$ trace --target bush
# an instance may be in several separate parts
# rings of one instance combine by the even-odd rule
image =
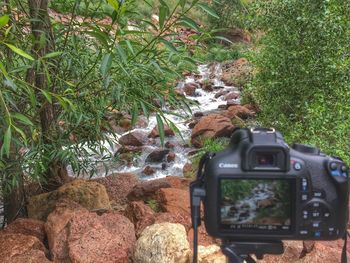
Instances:
[[[320,1],[306,0],[302,1],[296,0],[270,0],[258,2],[257,9],[259,26],[266,32],[254,59],[257,73],[251,87],[252,92],[262,111],[259,117],[263,125],[275,127],[285,134],[287,141],[297,141],[317,145],[327,153],[339,156],[350,163],[350,144],[348,138],[350,138],[350,107],[348,100],[350,93],[350,16],[350,3],[338,0]]]

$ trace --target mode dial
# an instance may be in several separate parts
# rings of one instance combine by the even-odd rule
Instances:
[[[303,144],[299,144],[295,143],[296,144],[292,144],[294,145],[291,147],[297,151],[307,154],[318,155],[320,154],[320,149],[317,148],[313,146]]]

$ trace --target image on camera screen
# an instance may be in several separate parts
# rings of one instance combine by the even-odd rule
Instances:
[[[273,230],[290,230],[291,222],[291,185],[289,180],[273,179],[222,179],[220,182],[220,188],[221,194],[220,207],[221,227],[231,229],[250,229]]]

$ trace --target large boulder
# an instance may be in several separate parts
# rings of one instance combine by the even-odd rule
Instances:
[[[192,83],[187,83],[185,84],[183,89],[185,94],[189,96],[195,96],[196,92],[196,89],[200,87],[199,86],[197,83],[190,82]]]
[[[45,222],[39,220],[27,218],[19,218],[4,228],[4,233],[21,234],[31,236],[33,236],[37,238],[43,243],[46,235],[44,226]]]
[[[204,246],[200,245],[198,247],[198,263],[226,263],[227,261],[226,256],[221,252],[221,248],[217,245]]]
[[[249,78],[252,73],[252,69],[247,59],[243,58],[241,58],[234,61],[230,61],[225,63],[222,65],[223,73],[221,79],[226,85],[234,86],[238,87],[242,87]]]
[[[174,131],[172,129],[171,130],[169,126],[165,125],[164,126],[164,133],[166,137],[173,136],[175,135]],[[147,136],[150,138],[155,138],[159,137],[159,135],[158,126],[155,126],[152,130],[150,134]]]
[[[124,146],[143,146],[146,141],[147,141],[147,137],[144,133],[136,131],[132,132],[131,132],[124,135],[119,139],[119,143]]]
[[[132,247],[136,239],[133,225],[128,218],[117,213],[105,213],[101,215],[91,212],[77,204],[71,203],[66,203],[56,208],[49,216],[45,226],[48,235],[48,239],[51,255],[55,263],[64,263],[68,262],[83,263],[102,263],[113,262],[128,263]]]
[[[190,215],[191,212],[190,207],[190,200],[189,191],[187,190],[178,189],[174,188],[163,188],[158,190],[157,195],[157,199],[163,211],[175,214],[178,213],[186,215]]]
[[[163,179],[159,179],[147,181],[141,181],[134,186],[127,196],[128,200],[133,201],[142,200],[146,200],[155,199],[156,193],[160,188],[169,188],[172,186],[171,185],[166,179],[162,178]]]
[[[231,119],[237,117],[242,118],[240,119],[245,119],[256,116],[254,115],[256,114],[247,108],[247,107],[239,105],[231,105],[233,106],[229,106],[227,110],[222,113],[222,115]]]
[[[189,244],[187,240],[185,228],[181,224],[164,223],[159,224],[155,224],[148,227],[143,231],[140,237],[136,242],[133,257],[134,262],[143,263],[187,263],[189,259],[190,251]]]
[[[24,263],[23,259],[34,262],[32,259],[34,257],[33,254],[36,254],[35,258],[38,260],[34,263],[43,263],[50,262],[45,256],[46,249],[41,241],[37,238],[35,236],[19,234],[7,233],[3,230],[0,234],[0,262],[7,263],[19,262]]]
[[[127,204],[127,196],[129,193],[139,181],[138,177],[135,174],[131,173],[116,173],[105,177],[96,179],[96,183],[97,182],[105,186],[106,189],[110,200],[111,200],[112,204],[118,206],[123,206]]]
[[[169,149],[156,149],[147,156],[145,162],[147,163],[156,162],[160,162],[164,161],[166,156],[170,151]]]
[[[62,186],[56,190],[51,192],[38,195],[31,198],[27,207],[29,217],[45,221],[47,217],[54,209],[56,204],[60,199],[64,199],[66,198],[74,201],[78,203],[89,210],[108,209],[110,208],[110,203],[108,195],[104,186],[96,182],[83,180],[75,180]]]
[[[201,140],[213,138],[224,137],[229,137],[234,129],[234,127],[230,119],[224,116],[217,114],[211,114],[201,118],[197,124],[194,127],[192,131],[192,143],[196,146],[201,146]]]

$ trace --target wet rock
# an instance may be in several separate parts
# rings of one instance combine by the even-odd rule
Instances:
[[[228,101],[229,100],[235,100],[239,98],[240,94],[236,92],[231,92],[229,93],[224,96],[224,100]]]
[[[198,248],[198,263],[226,263],[226,256],[221,252],[221,248],[217,245],[213,245],[205,246],[199,245]]]
[[[159,224],[155,224],[148,227],[143,231],[140,237],[137,241],[135,245],[135,250],[133,257],[134,262],[143,263],[187,263],[189,259],[190,251],[189,244],[187,240],[185,229],[182,225],[178,224],[164,223]]]
[[[83,180],[75,180],[71,182],[66,184],[65,184],[56,190],[51,192],[38,195],[31,198],[27,207],[29,217],[45,221],[47,217],[54,209],[57,202],[61,199],[67,198],[72,200],[80,204],[84,207],[90,210],[99,209],[106,209],[110,208],[110,203],[108,195],[104,186],[96,182]]]
[[[128,195],[127,197],[129,201],[146,200],[155,199],[156,193],[160,188],[167,188],[171,187],[171,185],[166,179],[162,178],[163,179],[159,179],[148,181],[142,181],[135,185]]]
[[[191,182],[191,180],[183,177],[181,176],[168,176],[164,179],[171,185],[171,188],[176,188],[186,190],[190,189],[189,188],[189,186]]]
[[[125,216],[134,224],[135,228],[136,237],[139,237],[143,230],[148,226],[155,223],[155,214],[153,210],[147,205],[142,201],[140,201],[130,202],[124,213]]]
[[[18,218],[4,229],[3,233],[12,234],[20,234],[24,235],[33,236],[37,238],[43,243],[46,235],[44,225],[45,222],[39,220],[27,218]]]
[[[169,141],[165,143],[165,147],[169,149],[174,149],[175,148],[175,144]]]
[[[100,216],[81,207],[73,207],[70,205],[58,207],[49,216],[45,226],[47,231],[50,250],[55,263],[75,262],[78,263],[93,263],[116,262],[126,263],[129,262],[129,257],[132,246],[135,241],[134,225],[125,216],[115,213],[105,213]]]
[[[146,175],[151,175],[155,173],[156,171],[154,168],[148,165],[149,166],[147,166],[143,169],[143,173]]]
[[[238,102],[235,100],[228,100],[226,104],[227,108],[229,108],[231,106],[240,105],[239,102]]]
[[[232,124],[230,119],[224,116],[217,114],[211,114],[201,118],[195,126],[192,131],[192,135],[191,137],[193,145],[197,147],[201,145],[201,140],[222,137],[226,137],[230,136],[234,128]]]
[[[226,87],[222,86],[213,86],[213,89],[216,90],[224,89]]]
[[[196,92],[196,89],[199,88],[199,85],[195,83],[190,82],[192,83],[187,83],[185,84],[183,89],[186,95],[191,96],[195,96]]]
[[[255,116],[254,112],[251,111],[245,107],[240,105],[235,105],[229,107],[226,112],[222,113],[225,116],[231,119],[237,117],[242,118],[240,119],[245,119],[250,118]]]
[[[164,170],[166,170],[167,166],[167,165],[164,161],[161,165],[161,169]]]
[[[129,193],[133,188],[139,181],[138,177],[135,174],[131,173],[116,173],[106,177],[97,179],[95,180],[105,186],[106,189],[110,200],[119,205],[124,205],[128,202],[127,196]]]
[[[176,154],[174,152],[170,152],[167,156],[167,162],[174,162],[176,158]]]
[[[41,262],[49,261],[45,258],[45,254],[46,249],[40,240],[34,236],[29,235],[6,233],[3,230],[0,234],[0,261],[6,263],[18,262],[22,262],[23,256],[30,260],[30,254],[36,251],[43,252],[39,254],[44,254],[44,257],[40,258]],[[40,263],[40,261],[37,262]]]
[[[164,132],[166,137],[174,136],[175,134],[173,130],[171,130],[169,126],[165,125],[164,126]],[[151,132],[148,136],[150,138],[155,138],[159,137],[159,133],[158,128],[157,126],[153,128]]]
[[[214,87],[214,81],[212,80],[205,80],[201,82],[201,85],[202,89],[208,92],[210,92],[214,90],[213,85]]]
[[[124,146],[126,145],[129,146],[143,146],[147,139],[146,135],[144,133],[136,131],[123,135],[119,140],[119,143]]]
[[[204,114],[203,112],[196,112],[192,115],[196,118],[199,118],[205,115]]]
[[[198,120],[195,120],[191,121],[188,125],[189,128],[192,129],[195,127],[198,122]]]
[[[195,173],[194,168],[191,163],[186,163],[183,168],[183,173],[184,177],[188,178],[192,178]]]
[[[218,92],[213,96],[216,98],[218,98],[229,93],[229,91],[227,90],[223,90]]]
[[[165,158],[165,156],[169,153],[169,149],[159,149],[154,151],[148,155],[145,161],[146,163],[157,162],[162,162]]]
[[[175,214],[179,213],[182,214],[190,216],[190,203],[189,194],[188,190],[177,189],[173,188],[162,188],[157,191],[156,196],[156,200],[159,202],[160,206],[164,212],[169,212]]]
[[[221,109],[226,110],[228,108],[227,104],[222,104],[218,106],[218,109]]]

